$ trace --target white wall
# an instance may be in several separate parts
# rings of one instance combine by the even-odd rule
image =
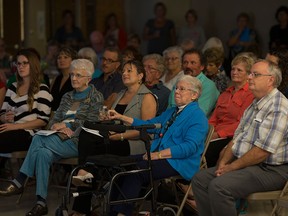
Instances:
[[[191,8],[195,9],[198,12],[199,22],[202,25],[206,32],[207,38],[214,36],[218,36],[225,44],[228,38],[229,32],[236,26],[236,17],[241,12],[247,12],[252,18],[255,28],[259,35],[261,42],[262,48],[264,55],[268,50],[269,34],[269,30],[272,25],[276,24],[276,21],[274,17],[276,11],[279,6],[284,5],[288,6],[288,0],[263,0],[261,1],[245,0],[236,1],[234,0],[163,0],[161,1],[166,4],[168,10],[167,17],[175,21],[176,30],[185,23],[184,16],[186,11]],[[142,36],[143,28],[146,22],[149,18],[153,18],[153,7],[157,0],[126,0],[125,4],[127,21],[126,25],[128,33],[135,32]],[[146,44],[144,42],[143,47],[144,52]]]

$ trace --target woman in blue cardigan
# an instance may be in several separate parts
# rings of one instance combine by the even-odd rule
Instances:
[[[163,128],[149,130],[149,133],[154,133],[155,137],[151,147],[151,155],[153,170],[153,178],[156,180],[167,178],[173,176],[181,175],[185,180],[190,180],[199,169],[201,157],[204,148],[204,144],[208,128],[208,122],[204,113],[199,107],[197,100],[201,93],[202,88],[201,83],[198,79],[186,74],[177,81],[175,95],[175,102],[177,106],[167,110],[159,116],[147,121],[137,119],[122,115],[113,110],[109,110],[110,119],[117,119],[122,121],[126,124],[135,126],[139,125],[160,123]],[[149,173],[142,174],[127,175],[122,182],[121,189],[128,198],[137,198],[142,186],[149,183]],[[132,215],[133,208],[133,204],[121,204],[112,206],[112,215]],[[139,160],[138,164],[140,168],[147,168],[147,154],[139,155]]]

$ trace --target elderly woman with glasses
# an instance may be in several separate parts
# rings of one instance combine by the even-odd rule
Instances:
[[[54,132],[53,134],[48,136],[40,135],[36,135],[33,139],[29,150],[17,177],[7,185],[3,183],[0,190],[0,195],[7,196],[19,193],[23,191],[23,184],[27,178],[36,175],[37,187],[36,185],[37,204],[25,215],[32,216],[38,216],[47,214],[48,210],[46,202],[50,165],[62,158],[78,157],[78,131],[86,120],[91,121],[97,121],[99,116],[99,111],[103,104],[103,97],[101,93],[97,91],[93,85],[89,85],[94,69],[93,63],[85,59],[72,60],[70,71],[71,83],[74,89],[63,96],[59,107],[49,123],[49,129]]]
[[[176,83],[177,79],[178,79],[185,74],[184,73],[182,69],[182,59],[183,51],[181,47],[179,46],[173,46],[168,48],[163,51],[164,62],[167,70],[161,78],[161,80],[165,86],[171,90]]]
[[[3,104],[0,113],[0,118],[1,122],[0,127],[0,153],[9,153],[15,151],[26,151],[29,147],[33,136],[36,130],[46,126],[48,122],[51,110],[51,104],[52,98],[47,85],[41,83],[42,77],[40,70],[40,61],[33,49],[22,49],[16,54],[17,62],[16,61],[17,68],[17,81],[12,84],[7,90]]]
[[[201,157],[204,147],[205,140],[208,129],[208,122],[204,113],[199,107],[197,100],[201,93],[202,86],[200,81],[197,78],[185,75],[177,81],[175,95],[175,99],[176,107],[168,109],[159,116],[146,121],[133,118],[120,114],[114,110],[109,110],[110,119],[118,119],[127,124],[135,126],[139,125],[160,123],[163,128],[150,130],[149,132],[154,133],[155,137],[151,147],[151,153],[153,178],[156,180],[167,178],[173,176],[181,175],[185,180],[190,180],[199,169]],[[143,185],[149,184],[149,173],[143,173],[124,176],[120,184],[121,189],[127,198],[137,198]],[[112,215],[132,215],[133,204],[121,204],[112,206]],[[146,154],[136,155],[138,166],[140,168],[147,168],[147,152]]]

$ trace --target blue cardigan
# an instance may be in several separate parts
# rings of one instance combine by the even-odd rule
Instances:
[[[171,166],[186,180],[190,180],[193,176],[199,169],[201,157],[204,148],[204,144],[208,129],[208,121],[203,111],[199,107],[198,102],[192,102],[186,106],[179,115],[174,122],[168,129],[164,135],[161,140],[160,134],[162,134],[166,123],[170,118],[174,112],[176,108],[174,107],[168,109],[159,116],[149,120],[145,121],[135,118],[132,125],[134,126],[139,125],[160,123],[163,127],[160,129],[154,129],[147,132],[151,133],[155,133],[155,137],[151,147],[151,152],[155,151],[159,151],[165,149],[170,148],[172,156],[172,158],[167,159]]]

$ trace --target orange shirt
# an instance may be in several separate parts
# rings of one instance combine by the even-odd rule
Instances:
[[[253,102],[254,96],[248,87],[248,82],[243,87],[233,94],[232,94],[235,88],[234,86],[227,88],[218,98],[216,106],[209,120],[209,124],[213,125],[214,129],[221,138],[228,137],[232,137],[235,131],[246,108]]]

